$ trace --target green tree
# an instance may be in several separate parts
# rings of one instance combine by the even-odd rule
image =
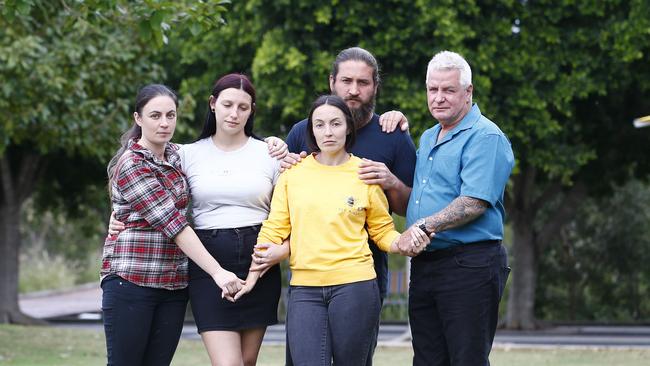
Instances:
[[[635,174],[646,174],[648,167],[648,158],[641,147],[647,137],[632,128],[631,119],[645,109],[642,103],[650,94],[650,69],[642,56],[650,51],[650,22],[643,14],[648,14],[650,4],[646,1],[575,1],[545,2],[523,2],[514,15],[517,31],[503,47],[509,50],[496,60],[500,66],[494,68],[490,99],[515,147],[518,160],[518,169],[512,180],[508,206],[514,233],[513,246],[514,274],[510,289],[506,325],[513,328],[535,328],[535,297],[540,256],[555,242],[559,242],[560,229],[576,214],[576,210],[588,195],[601,195],[608,192],[612,182],[626,180],[633,169]],[[549,202],[559,202],[550,215],[542,215]]]
[[[141,1],[127,2],[95,1],[137,9],[123,13],[115,7],[104,6],[117,20],[89,11],[77,22],[44,5],[33,1],[5,1],[6,9],[17,9],[16,4],[39,4],[10,19],[4,14],[0,29],[0,72],[4,82],[0,110],[12,118],[2,121],[3,161],[14,166],[13,182],[20,182],[19,166],[33,166],[9,154],[15,150],[23,160],[36,147],[41,157],[49,148],[95,155],[100,141],[112,141],[126,124],[126,106],[137,82],[162,73],[159,65],[163,65],[200,120],[212,80],[225,72],[242,71],[252,75],[258,90],[257,121],[260,132],[282,134],[305,114],[315,96],[328,91],[327,78],[331,61],[342,48],[358,45],[374,52],[382,66],[383,83],[376,110],[401,109],[409,117],[414,138],[435,123],[426,108],[424,81],[426,64],[434,53],[445,48],[459,52],[469,60],[474,72],[475,99],[485,114],[499,124],[512,140],[517,160],[506,203],[513,231],[514,270],[508,299],[507,326],[518,328],[534,328],[539,259],[587,195],[602,195],[610,191],[611,183],[647,173],[649,157],[643,149],[649,131],[632,129],[631,118],[648,113],[647,101],[650,96],[650,68],[644,60],[650,49],[650,4],[645,0],[548,0],[534,1],[502,0],[479,1],[471,0],[390,0],[366,2],[295,0],[252,0],[235,2],[224,26],[213,32],[200,32],[190,26],[185,31],[169,35],[165,51],[154,58],[133,49],[146,40],[133,24],[152,24],[120,18],[127,14],[129,19],[154,19],[148,7],[172,2]],[[69,69],[70,61],[48,61],[53,42],[63,38],[60,55],[112,61]],[[91,81],[106,88],[77,88],[73,82],[84,69]],[[92,43],[96,52],[111,49],[100,57],[88,57],[73,48]],[[88,31],[65,32],[65,24],[78,24],[91,30],[106,29],[88,36]],[[30,46],[30,35],[44,33],[40,47]],[[166,39],[144,31],[156,40],[148,44],[153,50]],[[2,199],[23,197],[6,188]],[[54,91],[44,93],[32,86],[40,83]],[[170,22],[152,22],[163,31]],[[11,210],[4,210],[1,217],[10,217]],[[39,104],[40,98],[50,98],[50,102]],[[8,169],[1,168],[4,183]],[[89,2],[75,2],[75,9]],[[23,65],[12,60],[29,60]],[[33,20],[22,25],[21,18]]]
[[[416,137],[435,123],[426,109],[424,82],[426,64],[434,53],[443,49],[455,50],[466,56],[474,71],[475,98],[484,113],[500,125],[514,144],[517,165],[508,189],[507,209],[514,234],[513,244],[514,268],[508,300],[507,326],[514,328],[535,328],[535,300],[539,257],[558,236],[561,226],[573,216],[579,203],[589,195],[601,195],[608,191],[611,182],[627,179],[630,171],[640,175],[649,169],[648,156],[643,150],[646,131],[634,131],[630,122],[633,117],[648,113],[647,101],[650,95],[650,69],[645,59],[650,49],[650,4],[645,0],[577,0],[531,1],[499,0],[485,1],[465,0],[415,1],[399,0],[364,2],[293,0],[274,1],[252,0],[235,4],[225,27],[204,37],[206,47],[184,53],[183,64],[187,70],[204,64],[209,75],[199,74],[187,79],[182,90],[204,90],[217,73],[232,71],[251,72],[258,89],[258,120],[265,130],[282,134],[296,121],[304,117],[310,103],[317,94],[328,91],[327,77],[331,61],[341,48],[358,45],[368,49],[377,56],[383,68],[384,83],[378,103],[378,111],[397,108],[407,114],[411,122],[411,134]],[[540,215],[547,203],[564,199],[551,216]],[[205,92],[196,98],[205,99]]]
[[[558,245],[553,245],[541,258],[540,262],[544,269],[540,274],[538,310],[542,318],[555,320],[624,322],[647,321],[650,317],[650,267],[646,265],[650,259],[650,214],[650,188],[647,182],[632,180],[623,185],[614,187],[613,194],[587,200],[581,204],[575,217],[563,227]]]
[[[165,80],[165,71],[153,58],[167,42],[171,29],[196,33],[213,29],[222,23],[223,1],[92,0],[88,1],[0,0],[0,112],[0,188],[0,323],[31,321],[19,311],[17,297],[18,256],[20,245],[20,212],[23,202],[32,195],[39,183],[43,183],[46,191],[48,182],[43,181],[44,177],[63,172],[61,164],[69,166],[79,159],[95,159],[101,167],[117,146],[117,138],[129,125],[130,105],[139,85]],[[78,169],[65,169],[79,180],[88,179],[87,172]],[[69,197],[78,193],[62,189]],[[71,177],[59,177],[62,183]]]

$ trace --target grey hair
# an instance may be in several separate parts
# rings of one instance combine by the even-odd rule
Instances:
[[[352,47],[343,50],[339,52],[334,61],[332,66],[331,74],[335,81],[339,70],[340,63],[352,60],[357,61],[361,61],[365,63],[373,69],[373,81],[376,87],[380,84],[379,66],[374,56],[368,51],[362,48],[358,47]]]
[[[460,74],[459,80],[462,88],[466,88],[472,84],[472,73],[471,68],[465,59],[460,54],[446,50],[436,53],[428,64],[425,82],[426,84],[428,82],[431,72],[438,70],[459,70]]]

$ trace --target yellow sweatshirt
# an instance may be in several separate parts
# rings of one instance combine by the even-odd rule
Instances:
[[[291,285],[312,286],[325,286],[351,283],[375,278],[372,255],[368,245],[368,235],[383,251],[389,251],[391,244],[400,234],[394,228],[393,220],[388,211],[388,203],[381,186],[364,184],[358,177],[358,169],[361,159],[353,156],[344,164],[337,166],[321,165],[311,154],[299,164],[281,174],[274,190],[269,217],[263,223],[257,242],[278,244],[291,235],[291,246],[290,267],[292,271]]]

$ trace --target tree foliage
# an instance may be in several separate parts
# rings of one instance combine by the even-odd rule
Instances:
[[[650,318],[650,267],[646,265],[650,260],[650,207],[650,188],[647,183],[633,179],[625,185],[614,187],[612,195],[588,199],[578,208],[578,213],[563,229],[557,244],[551,247],[541,260],[544,270],[540,272],[540,282],[545,286],[540,286],[537,313],[544,319],[567,321],[598,321],[623,322],[646,321]]]
[[[645,0],[478,1],[469,0],[356,2],[292,0],[277,1],[252,0],[236,3],[221,31],[204,35],[201,50],[182,53],[186,71],[198,65],[205,66],[206,74],[194,75],[184,81],[182,91],[201,90],[198,100],[204,99],[211,78],[229,71],[251,72],[259,92],[258,119],[265,130],[281,134],[304,115],[315,95],[328,91],[327,77],[330,63],[342,48],[358,45],[372,51],[382,64],[384,81],[378,102],[378,111],[396,108],[406,113],[411,122],[411,133],[415,138],[434,123],[426,109],[424,79],[427,62],[434,53],[443,49],[455,50],[466,56],[474,71],[475,98],[484,113],[498,123],[511,139],[516,152],[517,163],[506,201],[514,231],[514,269],[507,322],[509,327],[535,327],[534,309],[539,257],[557,237],[563,224],[569,221],[581,201],[589,195],[601,195],[610,191],[611,181],[624,181],[632,173],[643,176],[650,166],[644,147],[647,132],[633,130],[630,122],[633,117],[649,113],[647,102],[650,95],[650,70],[646,60],[650,47],[650,4]],[[563,197],[565,201],[552,216],[538,216],[548,203]]]
[[[182,25],[193,32],[209,31],[222,22],[223,1],[110,1],[106,0],[57,2],[34,1],[4,1],[0,23],[0,74],[3,79],[0,102],[0,111],[2,115],[0,154],[10,146],[28,144],[42,153],[60,149],[86,156],[106,157],[115,147],[115,139],[129,125],[132,100],[138,88],[145,83],[165,81],[165,70],[154,60],[158,51],[167,41],[171,26],[177,26],[179,32],[183,31]]]
[[[129,126],[132,100],[138,88],[147,83],[165,81],[165,71],[155,58],[173,31],[195,33],[208,32],[221,24],[225,1],[209,0],[198,1],[110,0],[70,1],[4,0],[0,5],[0,149],[0,322],[21,322],[27,320],[18,312],[17,295],[18,251],[20,244],[20,210],[23,202],[30,197],[39,184],[44,192],[51,193],[51,181],[43,182],[42,178],[49,175],[60,184],[72,178],[61,173],[72,174],[75,182],[98,177],[86,173],[99,171],[70,171],[77,157],[85,161],[94,159],[100,167],[117,147],[118,136]],[[80,195],[69,191],[66,196]]]
[[[508,190],[507,207],[514,234],[514,271],[509,292],[509,327],[532,327],[540,256],[548,250],[586,197],[609,194],[613,182],[623,182],[631,176],[644,176],[650,167],[645,147],[649,131],[632,129],[631,118],[650,113],[650,68],[646,60],[650,49],[650,3],[645,0],[487,0],[391,0],[359,2],[298,0],[253,0],[233,2],[220,28],[223,1],[134,1],[104,0],[63,2],[0,0],[0,76],[2,80],[0,104],[0,152],[21,157],[31,148],[41,155],[54,150],[104,159],[114,150],[116,138],[128,123],[128,107],[138,85],[154,80],[166,80],[181,91],[185,107],[181,115],[194,123],[178,126],[181,139],[198,134],[212,81],[222,74],[239,71],[251,74],[258,90],[257,132],[284,135],[295,121],[303,118],[316,95],[327,92],[330,64],[341,49],[358,45],[371,51],[381,63],[383,81],[376,110],[399,109],[408,115],[414,139],[435,123],[427,110],[424,83],[427,62],[435,52],[448,48],[464,55],[473,69],[474,98],[484,112],[510,136],[518,162]],[[20,166],[19,158],[10,158],[12,166]]]

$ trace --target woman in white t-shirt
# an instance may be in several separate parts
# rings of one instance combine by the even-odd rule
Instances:
[[[268,216],[273,188],[279,175],[280,162],[269,155],[267,145],[253,134],[253,123],[255,107],[255,89],[247,77],[240,74],[227,74],[215,83],[209,101],[210,107],[203,130],[196,142],[184,146],[180,151],[181,160],[190,188],[194,226],[196,232],[208,251],[226,268],[242,279],[246,279],[252,258],[253,249],[261,224]],[[252,292],[236,300],[230,296],[222,296],[221,291],[201,268],[190,262],[189,272],[190,301],[197,326],[213,364],[232,364],[255,365],[266,326],[277,323],[277,309],[281,286],[280,266],[271,269],[259,280]]]
[[[187,178],[191,194],[193,225],[196,233],[207,250],[222,266],[242,279],[247,279],[254,246],[262,223],[268,216],[273,188],[279,175],[280,165],[279,158],[286,154],[286,145],[276,138],[266,143],[253,134],[256,93],[251,81],[243,74],[227,74],[216,81],[209,98],[209,108],[203,129],[196,142],[181,146],[179,151],[182,169]],[[281,276],[278,264],[259,279],[249,294],[224,294],[207,273],[190,260],[189,267],[189,283],[190,301],[194,318],[213,365],[255,365],[263,337],[267,326],[277,323],[277,310],[281,287]],[[122,230],[121,223],[111,219],[109,233],[113,234]]]

